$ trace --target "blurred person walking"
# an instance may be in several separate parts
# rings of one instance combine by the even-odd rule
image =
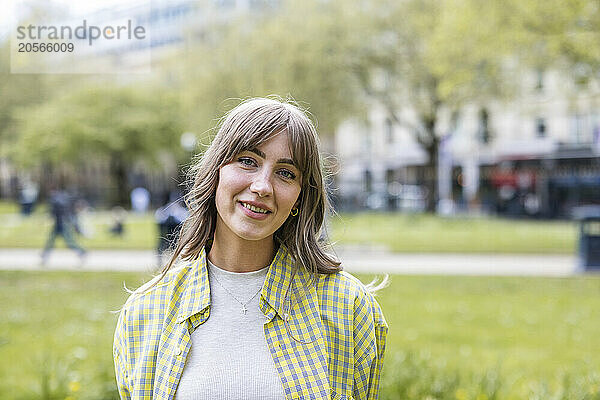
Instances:
[[[130,197],[131,199],[131,207],[134,212],[139,213],[143,213],[147,211],[150,204],[150,192],[145,188],[140,186],[135,188],[131,191]]]
[[[112,209],[112,223],[109,229],[109,233],[113,236],[122,237],[125,231],[125,225],[126,212],[124,208],[117,206]]]
[[[162,206],[155,213],[155,217],[159,231],[159,238],[157,248],[157,253],[159,265],[162,265],[162,254],[175,242],[182,223],[188,216],[188,212],[181,197],[178,192],[173,191],[166,195]]]
[[[29,180],[25,180],[22,185],[19,195],[19,202],[21,206],[21,214],[24,216],[29,216],[33,212],[38,195],[38,188],[37,184]]]
[[[46,265],[50,252],[53,248],[57,237],[61,235],[67,246],[71,249],[76,251],[80,258],[81,263],[87,251],[77,244],[74,238],[74,232],[77,230],[75,205],[70,195],[66,191],[59,189],[51,191],[49,202],[51,213],[54,221],[54,225],[50,233],[41,256],[42,265]]]

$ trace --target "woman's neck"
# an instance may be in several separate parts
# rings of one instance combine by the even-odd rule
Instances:
[[[276,248],[272,237],[266,238],[266,240],[254,241],[243,240],[229,241],[220,240],[216,234],[209,252],[208,257],[212,263],[222,269],[233,272],[249,272],[256,271],[269,265],[272,261],[275,255]]]

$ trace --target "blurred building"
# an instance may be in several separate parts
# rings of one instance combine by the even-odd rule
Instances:
[[[436,178],[440,194],[439,211],[445,213],[460,211],[495,213],[504,215],[552,218],[570,217],[577,206],[600,203],[600,88],[597,82],[585,82],[550,71],[540,72],[524,77],[521,95],[510,101],[491,102],[484,107],[464,106],[454,119],[446,112],[438,125],[441,141],[438,160],[439,170],[436,176],[428,176],[424,168],[428,156],[405,127],[397,125],[384,110],[376,105],[371,107],[366,120],[349,120],[340,126],[336,134],[336,149],[341,166],[337,182],[337,204],[346,209],[367,208],[413,211],[420,211],[425,208],[427,193],[424,182]],[[402,115],[411,120],[410,110],[403,110]]]
[[[120,47],[96,46],[91,49],[96,57],[109,57],[116,58],[120,64],[124,64],[139,62],[143,55],[151,51],[152,61],[160,63],[161,59],[180,51],[193,42],[205,40],[211,31],[217,26],[231,20],[235,15],[253,11],[257,12],[276,5],[279,0],[139,0],[134,2],[128,2],[121,6],[106,8],[85,16],[91,23],[102,26],[118,23],[126,24],[129,19],[134,26],[141,26],[146,27],[151,40],[137,44],[123,41]]]

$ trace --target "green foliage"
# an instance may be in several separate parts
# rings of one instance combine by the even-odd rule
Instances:
[[[195,131],[204,132],[214,126],[215,118],[234,106],[242,99],[255,96],[279,95],[283,97],[291,96],[318,118],[319,131],[323,136],[331,135],[340,121],[357,110],[356,86],[351,84],[352,76],[346,68],[348,55],[343,46],[352,27],[343,23],[341,6],[335,2],[289,1],[277,9],[230,18],[227,25],[211,26],[208,39],[195,45],[190,51],[183,76],[187,110],[193,110],[191,117]]]
[[[41,161],[75,165],[92,160],[117,158],[122,162],[128,165],[140,160],[157,162],[159,154],[170,151],[175,152],[179,149],[179,136],[182,132],[177,99],[172,93],[160,88],[87,84],[57,95],[47,102],[36,107],[21,109],[16,116],[21,124],[21,133],[12,147],[13,159],[21,165],[30,166],[37,165]]]
[[[375,103],[393,123],[404,128],[422,147],[427,153],[427,173],[435,177],[440,136],[452,128],[439,126],[444,122],[443,118],[467,104],[477,106],[510,92],[509,87],[514,80],[507,79],[506,69],[501,66],[512,49],[504,44],[506,37],[498,27],[500,18],[496,6],[468,0],[451,1],[421,0],[394,1],[390,0],[377,0],[369,3],[369,7],[356,7],[346,23],[356,28],[355,39],[350,49],[350,66],[369,102]],[[437,186],[431,178],[425,183],[428,190],[427,211],[434,211],[438,199]]]
[[[387,0],[377,0],[368,14],[357,10],[353,19],[368,21],[362,23],[364,29],[353,59],[355,70],[359,75],[365,91],[384,106],[388,112],[402,124],[410,124],[401,114],[402,109],[409,107],[416,111],[416,119],[410,127],[416,138],[424,144],[431,142],[434,131],[428,131],[427,122],[437,122],[439,108],[445,106],[453,110],[468,102],[474,103],[499,94],[503,86],[499,82],[504,82],[500,63],[510,50],[498,25],[497,7],[467,0],[457,1],[412,0],[400,2]]]
[[[15,138],[18,134],[17,123],[14,118],[13,112],[18,108],[26,106],[39,104],[44,101],[47,94],[47,88],[45,82],[40,75],[26,75],[10,74],[10,66],[9,53],[10,47],[8,42],[0,43],[0,92],[2,95],[0,97],[0,157],[6,156],[6,143]]]
[[[557,68],[562,70],[573,77],[577,83],[590,79],[597,79],[600,68],[600,6],[596,1],[586,0],[571,0],[567,1],[553,0],[544,2],[511,0],[499,2],[504,10],[505,20],[505,30],[512,32],[516,42],[515,53],[519,55],[520,59],[529,65],[542,69],[547,68]]]
[[[20,122],[16,115],[20,109],[33,110],[59,93],[82,84],[84,77],[79,75],[22,74],[14,74],[10,72],[10,44],[8,40],[2,42],[0,38],[0,98],[0,157],[5,157],[11,154],[12,147],[21,134],[21,127]],[[23,7],[29,7],[29,12],[35,16],[34,20],[45,18],[49,20],[64,16],[64,10],[56,7],[53,3],[39,3],[32,5],[23,4]]]
[[[129,191],[127,175],[135,164],[153,168],[173,169],[178,157],[182,159],[183,151],[180,147],[180,136],[183,132],[178,99],[175,93],[164,88],[150,85],[140,87],[120,86],[113,84],[89,82],[72,88],[67,88],[42,104],[18,109],[14,114],[19,124],[19,135],[7,145],[7,153],[15,164],[26,169],[43,166],[45,174],[50,175],[52,170],[69,168],[75,170],[86,164],[105,165],[109,166],[112,184],[118,189],[110,203],[126,205]]]
[[[519,82],[513,78],[521,67],[550,68],[563,67],[577,79],[596,77],[600,61],[600,8],[595,1],[581,0],[539,2],[528,0],[491,1],[377,0],[366,2],[332,2],[291,0],[247,14],[218,15],[219,11],[207,7],[204,21],[188,28],[191,40],[183,49],[157,62],[158,75],[134,81],[130,86],[120,86],[99,76],[76,76],[9,75],[7,42],[0,53],[0,130],[1,156],[8,156],[21,167],[39,166],[49,162],[78,166],[93,159],[109,160],[113,174],[121,187],[126,173],[136,161],[155,163],[165,152],[182,158],[178,136],[184,131],[194,131],[205,144],[218,118],[244,98],[274,94],[293,97],[310,110],[318,121],[324,141],[328,141],[340,122],[348,118],[363,118],[375,103],[397,124],[405,126],[428,152],[431,171],[435,167],[442,112],[456,110],[466,104],[485,107],[488,101],[513,94]],[[433,210],[436,187],[431,182],[428,209]],[[172,85],[167,89],[154,83],[164,78]],[[406,117],[408,108],[416,112],[411,118]]]
[[[436,95],[449,108],[457,108],[465,104],[486,104],[489,100],[513,95],[519,82],[511,78],[515,72],[511,69],[507,69],[506,61],[514,52],[520,39],[505,24],[506,11],[501,2],[493,1],[484,3],[474,0],[460,0],[449,2],[440,2],[438,15],[433,17],[432,30],[421,39],[426,41],[426,57],[424,61],[437,82]]]

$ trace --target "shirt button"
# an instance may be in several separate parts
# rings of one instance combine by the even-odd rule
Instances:
[[[175,351],[175,354],[178,356],[182,354],[182,349],[178,347]]]

